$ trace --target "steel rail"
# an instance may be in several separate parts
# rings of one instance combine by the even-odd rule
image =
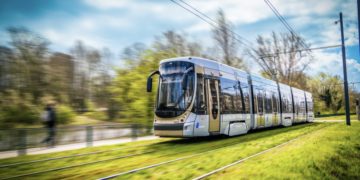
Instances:
[[[221,167],[212,171],[197,177],[192,179],[193,180],[200,180],[212,175],[225,169],[233,166],[243,162],[250,159],[258,156],[268,152],[275,149],[286,145],[301,138],[310,134],[318,131],[326,127],[331,127],[329,126],[325,126],[321,128],[304,134],[300,136],[290,140],[283,143],[270,148],[254,154],[244,158],[238,160],[234,162],[227,165]]]
[[[153,152],[155,152],[155,150],[151,151],[149,151],[145,152],[132,154],[128,155],[120,156],[113,158],[106,159],[97,161],[95,161],[84,163],[79,164],[75,165],[66,166],[58,168],[51,169],[43,171],[39,171],[31,173],[23,174],[20,175],[3,178],[1,178],[1,180],[12,179],[17,178],[34,175],[45,173],[49,172],[62,170],[72,168],[88,165],[93,164],[109,161],[131,157],[146,154]]]
[[[97,179],[100,180],[106,180],[114,178],[128,174],[134,173],[142,170],[149,169],[155,167],[161,166],[162,165],[167,164],[178,161],[186,159],[193,157],[198,156],[211,152],[237,145],[241,143],[243,142],[241,142],[239,143],[237,143],[226,146],[223,145],[217,148],[211,150],[205,151],[190,155],[162,162],[146,166],[130,170],[122,172],[108,176]],[[319,130],[329,126],[324,126],[324,127],[308,132],[301,135],[301,137]],[[296,139],[301,138],[299,136],[286,142],[285,143],[292,141]],[[277,147],[276,146],[271,148],[270,149]],[[276,145],[278,146],[280,145]]]
[[[114,151],[126,149],[145,146],[147,145],[140,145],[138,146],[124,147],[107,150],[98,151],[86,153],[76,154],[67,156],[63,156],[51,158],[35,160],[23,162],[12,163],[10,164],[0,165],[0,168],[5,168],[15,166],[17,166],[29,164],[40,162],[44,162],[49,161],[63,159],[75,157],[84,156],[90,155],[97,154]]]

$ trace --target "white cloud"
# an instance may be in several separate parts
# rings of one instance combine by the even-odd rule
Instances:
[[[130,1],[124,0],[85,0],[84,2],[89,5],[94,7],[97,8],[104,10],[120,8],[125,8],[129,2]]]
[[[64,30],[60,31],[50,28],[48,29],[43,30],[42,34],[52,42],[52,44],[55,44],[64,48],[68,48],[72,47],[77,40],[83,41],[86,45],[96,48],[100,49],[106,46],[107,46],[106,40],[92,35],[84,32],[85,33],[79,33],[75,31],[68,30]]]
[[[343,70],[342,57],[340,51],[339,53],[319,52],[314,52],[314,56],[316,61],[311,64],[310,63],[310,68],[306,72],[310,75],[315,75],[321,72],[329,73],[333,75],[338,75],[343,78]],[[347,59],[346,64],[347,62],[348,81],[351,82],[359,82],[360,80],[360,63],[354,59]]]
[[[201,23],[197,23],[187,28],[186,29],[185,27],[186,31],[193,33],[194,32],[202,32],[206,31],[204,32],[211,30],[212,27],[210,27],[212,26],[204,22],[199,22]]]

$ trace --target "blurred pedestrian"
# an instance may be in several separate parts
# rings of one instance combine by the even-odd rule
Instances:
[[[56,126],[56,114],[54,106],[54,103],[48,103],[46,106],[42,115],[42,118],[45,125],[45,129],[46,127],[47,129],[48,136],[42,141],[42,143],[46,143],[48,147],[54,147],[55,145]]]

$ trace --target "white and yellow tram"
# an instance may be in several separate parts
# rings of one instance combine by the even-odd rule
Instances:
[[[255,75],[240,70],[218,62],[206,59],[194,57],[182,57],[161,60],[159,69],[150,74],[147,83],[147,91],[152,92],[152,78],[155,74],[159,75],[159,82],[158,91],[155,108],[154,129],[155,135],[160,136],[189,137],[193,137],[217,135],[221,134],[231,136],[245,134],[251,129],[257,129],[276,126],[290,126],[295,123],[310,122],[314,120],[313,109],[313,101],[311,93]]]

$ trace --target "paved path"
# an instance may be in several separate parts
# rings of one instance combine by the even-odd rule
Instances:
[[[85,143],[78,143],[63,145],[59,145],[53,148],[41,147],[43,148],[33,148],[27,149],[27,155],[43,154],[57,152],[79,149],[87,147],[86,141]],[[129,138],[125,138],[109,140],[94,141],[92,146],[101,146],[106,145],[121,144],[126,143],[134,141],[147,140],[157,139],[159,137],[153,136],[145,136],[143,137],[139,137],[135,139]],[[12,150],[14,151],[6,151],[0,152],[0,159],[14,157],[18,156],[18,151],[16,150]]]

